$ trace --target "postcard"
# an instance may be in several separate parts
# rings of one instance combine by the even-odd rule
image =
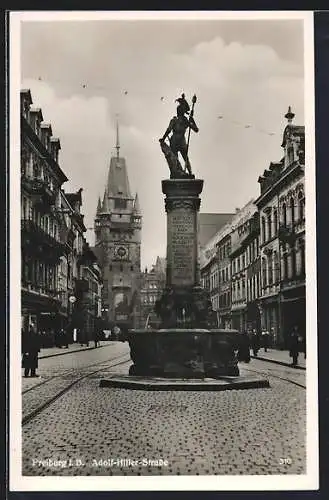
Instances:
[[[10,318],[10,485],[11,491],[227,490],[316,490],[318,486],[318,447],[314,88],[313,13],[300,11],[136,12],[24,11],[10,13]]]

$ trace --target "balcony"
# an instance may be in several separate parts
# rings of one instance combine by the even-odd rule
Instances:
[[[44,208],[45,209],[50,207],[54,205],[56,200],[56,192],[50,189],[49,184],[45,180],[37,178],[30,178],[24,175],[21,178],[21,183],[23,188],[30,194],[34,204]]]
[[[21,285],[23,291],[27,291],[34,295],[40,297],[38,298],[50,299],[57,302],[61,302],[61,297],[62,291],[54,289],[50,289],[45,283],[36,283],[32,281],[22,278]]]
[[[286,243],[292,244],[295,240],[296,239],[295,226],[291,224],[283,225],[285,224],[280,224],[279,226],[278,233],[278,237],[281,242]]]
[[[28,247],[31,252],[36,255],[39,254],[43,255],[45,258],[50,257],[56,257],[56,259],[65,254],[65,245],[49,234],[45,231],[32,220],[21,220],[21,224],[22,246],[24,248]]]

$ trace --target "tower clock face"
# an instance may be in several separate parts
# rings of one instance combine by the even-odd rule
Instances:
[[[120,246],[115,247],[115,257],[121,260],[129,258],[128,257],[128,251],[127,247],[123,245],[118,245]]]

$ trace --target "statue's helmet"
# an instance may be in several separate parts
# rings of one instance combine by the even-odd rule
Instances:
[[[189,112],[190,111],[190,107],[188,103],[185,98],[185,94],[184,93],[180,96],[182,97],[177,98],[175,102],[178,102],[179,104],[177,107],[177,113],[180,114],[185,114]]]

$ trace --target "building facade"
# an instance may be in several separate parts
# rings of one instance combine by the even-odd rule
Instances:
[[[270,331],[274,343],[284,347],[288,346],[288,338],[292,328],[296,325],[301,333],[305,338],[305,315],[306,311],[305,296],[305,198],[304,181],[305,159],[305,133],[304,126],[297,126],[292,123],[294,116],[290,108],[285,116],[288,122],[283,134],[282,147],[285,155],[279,163],[272,163],[259,179],[261,193],[256,202],[259,211],[261,242],[260,246],[261,268],[261,301],[262,323],[265,328]]]
[[[79,284],[86,267],[80,267],[86,243],[84,235],[86,230],[81,209],[82,204],[81,189],[75,193],[65,193],[62,186],[68,179],[59,165],[60,140],[52,136],[52,126],[44,123],[41,109],[32,107],[32,98],[29,90],[22,90],[20,94],[21,102],[21,293],[22,329],[27,329],[32,326],[43,335],[43,339],[48,345],[52,345],[56,332],[63,328],[73,337],[74,328],[84,330],[88,328],[88,323],[83,323],[77,313],[80,305]],[[98,292],[101,285],[101,278],[96,270]],[[95,260],[90,265],[95,268]],[[100,316],[100,310],[96,313]]]
[[[247,299],[249,258],[248,249],[250,236],[253,226],[252,221],[257,209],[252,199],[249,203],[236,213],[232,222],[231,239],[231,252],[230,256],[231,262],[231,309],[232,327],[242,332],[246,332],[248,328]]]
[[[261,283],[260,260],[259,242],[260,236],[259,214],[257,210],[251,218],[249,222],[249,230],[245,241],[246,251],[246,262],[247,284],[247,296],[246,300],[247,304],[247,331],[250,332],[255,329],[258,334],[261,330],[260,304],[259,300],[261,295]]]
[[[98,256],[103,277],[103,295],[102,299],[103,319],[108,322],[108,327],[112,328],[115,324],[124,328],[137,328],[140,315],[139,309],[140,305],[139,293],[140,285],[141,257],[140,252],[141,240],[142,218],[137,194],[133,197],[130,190],[127,168],[125,159],[119,155],[118,133],[117,136],[117,155],[111,158],[107,182],[102,203],[99,198],[95,222],[95,250]]]
[[[166,259],[162,258],[158,256],[155,263],[150,270],[146,269],[141,274],[140,303],[140,315],[139,326],[142,328],[153,327],[157,327],[160,321],[156,314],[154,309],[156,301],[160,299],[161,295],[166,283]]]
[[[218,309],[219,315],[219,326],[223,328],[232,328],[231,307],[231,262],[230,258],[231,250],[231,224],[225,226],[218,236],[217,251],[219,282],[219,305]]]
[[[75,282],[75,305],[72,328],[76,328],[81,337],[81,340],[88,341],[94,337],[94,333],[99,330],[101,320],[102,280],[101,271],[95,254],[90,247],[88,243],[84,242],[83,252],[78,260],[79,277]]]
[[[41,109],[32,107],[32,98],[29,90],[22,90],[20,94],[21,104],[21,294],[22,328],[26,329],[33,325],[36,329],[43,331],[53,328],[61,328],[61,318],[63,298],[60,293],[58,269],[61,261],[65,257],[68,250],[67,241],[62,238],[61,229],[60,198],[61,186],[68,180],[58,163],[60,144],[59,139],[52,137],[51,125],[43,124],[43,117]]]

